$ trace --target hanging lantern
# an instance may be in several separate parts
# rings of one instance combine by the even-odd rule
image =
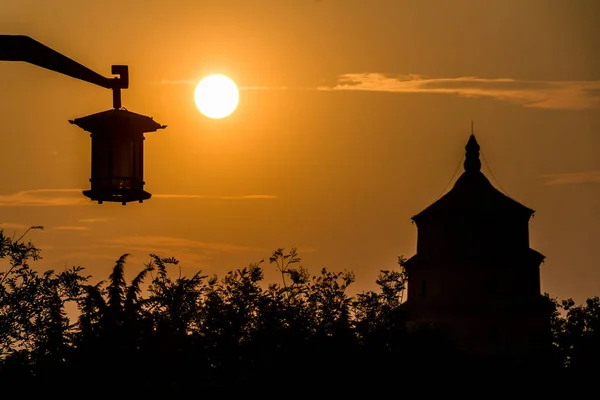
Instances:
[[[116,108],[69,121],[90,133],[92,141],[91,160],[91,189],[82,192],[85,196],[101,204],[105,202],[119,202],[124,205],[128,202],[137,201],[141,203],[152,195],[144,190],[143,169],[143,149],[144,133],[156,131],[167,127],[157,123],[150,117],[134,113],[121,108]]]
[[[84,195],[100,204],[104,202],[120,202],[124,205],[128,202],[137,201],[142,202],[152,195],[144,190],[143,169],[143,149],[144,133],[156,131],[167,127],[154,122],[152,118],[125,110],[122,106],[121,90],[129,88],[129,70],[127,65],[112,65],[111,71],[116,77],[107,78],[27,36],[19,35],[0,35],[0,61],[23,61],[112,90],[113,98],[113,109],[73,120],[68,121],[89,132],[92,140],[91,190],[82,191]]]

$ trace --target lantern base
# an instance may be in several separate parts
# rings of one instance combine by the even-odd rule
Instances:
[[[137,201],[141,203],[145,200],[152,198],[150,193],[140,189],[106,189],[96,190],[92,189],[83,191],[83,195],[89,198],[93,201],[97,201],[99,205],[105,202],[119,202],[125,205],[129,202]]]

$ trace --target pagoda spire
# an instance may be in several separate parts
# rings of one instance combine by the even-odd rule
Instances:
[[[481,162],[479,158],[479,153],[480,147],[473,133],[472,132],[470,137],[465,148],[466,153],[464,164],[464,168],[465,172],[480,172],[481,168]]]

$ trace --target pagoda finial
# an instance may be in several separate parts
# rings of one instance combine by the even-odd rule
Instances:
[[[481,162],[479,158],[479,153],[480,147],[473,133],[472,132],[465,148],[466,150],[466,155],[464,163],[464,168],[466,172],[479,172],[481,168]]]

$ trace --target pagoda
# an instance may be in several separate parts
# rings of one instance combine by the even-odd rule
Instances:
[[[497,190],[481,171],[480,146],[472,133],[467,144],[463,172],[450,191],[412,218],[418,229],[417,252],[405,264],[408,280],[408,297],[404,305],[410,324],[432,324],[443,329],[459,347],[468,353],[480,356],[526,357],[535,355],[547,348],[550,334],[547,301],[540,293],[540,266],[544,259],[543,255],[530,248],[528,223],[534,211]]]

